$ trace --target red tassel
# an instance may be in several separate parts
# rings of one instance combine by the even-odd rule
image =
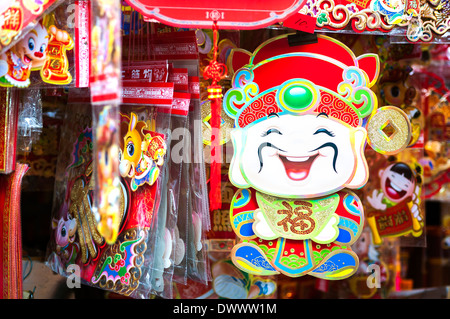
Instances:
[[[220,209],[222,204],[221,199],[221,158],[222,158],[220,142],[220,121],[221,99],[217,98],[211,100],[211,121],[210,121],[212,129],[211,140],[211,149],[210,180],[210,209],[213,210]]]
[[[211,115],[210,124],[212,129],[211,140],[211,146],[210,183],[210,192],[209,196],[210,204],[210,210],[220,209],[222,204],[221,197],[221,162],[222,158],[220,140],[221,140],[220,133],[222,88],[218,83],[225,75],[227,73],[227,69],[225,65],[217,62],[217,50],[218,52],[217,39],[218,28],[216,22],[213,23],[213,30],[214,58],[204,70],[203,77],[206,79],[211,79],[212,83],[208,88],[208,98],[211,102]]]

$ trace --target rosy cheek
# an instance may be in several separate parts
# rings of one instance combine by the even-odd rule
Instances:
[[[264,152],[266,156],[270,156],[271,157],[276,155],[277,154],[277,150],[273,148],[270,147],[269,149],[268,147],[266,152]]]
[[[414,183],[412,183],[407,190],[407,193],[410,195],[412,195],[414,191],[414,187],[415,187]]]

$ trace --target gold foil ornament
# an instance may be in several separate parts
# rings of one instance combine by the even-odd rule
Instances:
[[[210,101],[206,101],[202,103],[201,109],[202,127],[203,143],[206,145],[211,145],[211,126],[209,122],[211,117],[210,108]],[[221,114],[220,135],[221,139],[220,140],[220,145],[227,143],[230,139],[230,133],[234,126],[234,120],[229,117],[222,108]]]
[[[370,119],[367,125],[368,139],[369,145],[376,151],[382,154],[391,155],[398,153],[407,147],[411,139],[411,124],[406,114],[399,108],[392,106],[386,106],[379,109]]]
[[[81,252],[81,261],[86,264],[90,256],[92,258],[97,257],[98,251],[94,243],[100,246],[104,243],[103,237],[98,233],[92,209],[90,197],[89,193],[94,190],[94,185],[92,177],[88,183],[82,178],[76,180],[71,190],[70,197],[71,203],[69,207],[69,211],[72,217],[77,220],[77,229]],[[92,162],[86,170],[86,176],[89,177],[92,172]]]

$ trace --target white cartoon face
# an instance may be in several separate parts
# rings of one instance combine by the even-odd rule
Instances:
[[[241,187],[252,187],[262,192],[276,196],[310,198],[333,193],[345,187],[355,188],[360,187],[368,180],[367,165],[363,155],[363,148],[366,135],[365,129],[359,128],[353,128],[329,117],[325,113],[313,114],[303,115],[289,115],[269,114],[267,119],[233,133],[233,140],[235,151],[230,172],[230,177],[233,182]]]
[[[46,58],[46,51],[48,43],[48,35],[47,31],[45,27],[38,23],[38,25],[25,36],[15,47],[15,54],[26,64],[32,64],[33,68],[36,65],[42,65]]]
[[[390,200],[397,203],[402,201],[413,194],[415,185],[415,179],[410,168],[406,164],[402,163],[397,163],[391,165],[384,170],[380,170],[381,186],[382,190],[386,197]]]

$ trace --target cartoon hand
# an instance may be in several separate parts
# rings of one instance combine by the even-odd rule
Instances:
[[[254,231],[259,237],[263,239],[270,240],[278,238],[279,236],[273,232],[263,214],[260,209],[258,209],[254,211],[254,218],[255,220],[253,226]]]
[[[378,195],[377,192],[377,190],[374,190],[372,194],[372,196],[368,196],[367,199],[371,206],[376,209],[381,210],[385,210],[386,208],[386,204],[382,203],[382,200],[384,195],[381,191]]]
[[[163,164],[164,160],[164,159],[163,157],[158,155],[158,159],[157,160],[156,165],[161,166]]]
[[[142,149],[145,153],[146,152],[148,147],[148,144],[144,139],[141,144],[141,151]]]
[[[50,33],[53,34],[54,38],[58,41],[63,43],[67,43],[71,41],[70,35],[65,31],[57,28],[53,25],[48,29],[49,34]]]

